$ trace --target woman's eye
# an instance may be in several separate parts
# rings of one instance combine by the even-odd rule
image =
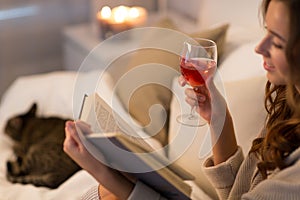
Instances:
[[[272,42],[272,44],[275,48],[282,49],[283,49],[283,46],[282,45],[275,42]]]

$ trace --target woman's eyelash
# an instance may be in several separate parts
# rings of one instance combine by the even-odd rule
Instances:
[[[283,47],[283,46],[274,42],[272,42],[272,45],[277,48],[282,49]]]

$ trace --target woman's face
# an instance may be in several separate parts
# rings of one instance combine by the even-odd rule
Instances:
[[[289,69],[285,54],[286,46],[289,34],[289,22],[288,11],[285,5],[281,1],[272,0],[269,5],[266,15],[265,22],[267,32],[265,36],[258,45],[255,50],[259,54],[263,55],[263,66],[267,73],[267,77],[270,82],[276,85],[285,85],[288,81],[288,69]]]

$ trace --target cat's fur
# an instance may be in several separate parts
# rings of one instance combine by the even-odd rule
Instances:
[[[81,168],[63,151],[63,142],[65,137],[64,130],[66,120],[58,117],[39,117],[36,115],[37,105],[35,102],[27,112],[13,117],[8,120],[5,128],[5,132],[14,142],[13,149],[16,159],[13,161],[7,161],[7,176],[8,180],[14,183],[32,184],[36,186],[43,186],[51,188],[56,188],[73,174]]]

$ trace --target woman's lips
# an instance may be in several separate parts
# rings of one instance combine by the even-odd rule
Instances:
[[[264,69],[267,71],[274,71],[275,69],[275,67],[267,64],[265,61],[263,64]]]

